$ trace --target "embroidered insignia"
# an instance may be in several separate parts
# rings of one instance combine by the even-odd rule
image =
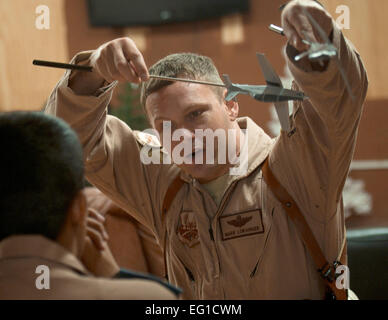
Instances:
[[[219,219],[222,235],[222,240],[227,240],[257,234],[264,233],[264,226],[262,220],[262,213],[261,209],[256,209],[220,217]]]
[[[199,236],[196,221],[193,212],[182,212],[180,216],[181,221],[178,227],[177,232],[178,237],[180,240],[182,242],[191,248],[195,246],[195,245],[199,243]]]
[[[242,218],[241,215],[238,215],[236,219],[228,221],[226,222],[229,224],[236,227],[241,227],[245,225],[247,223],[252,219],[252,216],[250,216]]]

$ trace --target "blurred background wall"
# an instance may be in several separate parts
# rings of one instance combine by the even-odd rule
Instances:
[[[281,77],[287,77],[282,49],[285,43],[285,39],[269,31],[268,26],[271,22],[280,26],[280,14],[278,8],[285,0],[251,0],[249,12],[198,21],[166,24],[159,26],[115,27],[92,27],[89,20],[87,0],[1,0],[0,8],[0,111],[23,109],[40,110],[49,94],[63,73],[61,70],[35,67],[31,64],[33,59],[42,59],[58,61],[67,61],[79,51],[93,49],[105,42],[118,37],[127,36],[132,37],[144,55],[146,62],[149,66],[167,54],[188,51],[211,56],[221,73],[228,73],[234,82],[262,84],[264,80],[255,58],[255,52],[264,52]],[[386,123],[388,116],[388,92],[385,81],[388,68],[387,50],[388,44],[385,40],[388,26],[385,15],[388,9],[388,0],[321,0],[335,19],[341,14],[336,12],[339,5],[347,5],[350,10],[350,29],[344,31],[345,35],[355,44],[367,67],[370,82],[369,91],[360,127],[354,162],[346,188],[348,215],[347,224],[349,228],[356,228],[376,226],[388,226],[388,207],[386,201],[388,194],[388,127]],[[270,133],[271,110],[268,104],[259,103],[247,97],[239,97],[241,115],[250,117]],[[42,14],[35,11],[39,5],[45,5],[50,11],[50,22],[49,29],[38,29],[35,24],[37,18]],[[113,107],[123,101],[117,98],[118,90],[112,103]]]

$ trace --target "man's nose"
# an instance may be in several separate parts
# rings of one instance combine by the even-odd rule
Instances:
[[[188,128],[184,126],[177,126],[172,130],[171,135],[172,140],[177,141],[181,141],[184,139],[193,139],[194,137],[195,131],[190,128]]]

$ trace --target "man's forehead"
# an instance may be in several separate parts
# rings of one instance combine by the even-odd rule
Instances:
[[[215,98],[213,91],[206,85],[188,83],[176,82],[172,84],[162,88],[157,91],[150,94],[146,100],[146,108],[153,118],[164,112],[172,111],[171,108],[183,110],[197,104],[198,105],[203,105],[211,103],[211,99]]]

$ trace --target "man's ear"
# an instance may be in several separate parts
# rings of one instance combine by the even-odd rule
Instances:
[[[74,198],[71,203],[68,210],[68,216],[69,214],[71,224],[75,225],[84,224],[86,220],[87,208],[87,202],[86,197],[83,190],[80,190]]]
[[[239,112],[239,107],[238,103],[235,99],[231,99],[233,100],[227,101],[225,99],[225,105],[227,106],[227,110],[229,118],[231,121],[235,121],[237,119]]]

